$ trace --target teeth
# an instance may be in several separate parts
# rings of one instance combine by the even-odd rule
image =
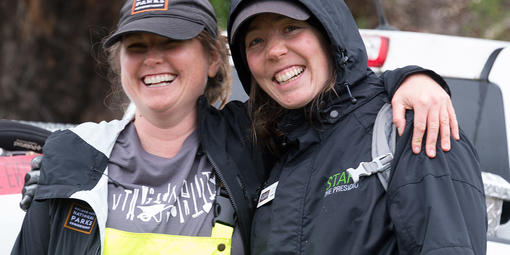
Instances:
[[[283,71],[276,74],[275,76],[275,80],[280,84],[288,82],[297,78],[304,70],[304,68],[302,67],[294,66],[292,67],[287,69]]]
[[[161,75],[156,75],[146,76],[143,81],[147,85],[153,85],[162,86],[173,81],[174,80],[176,76],[175,75],[165,74],[159,74]],[[164,84],[158,84],[161,83],[164,82]]]

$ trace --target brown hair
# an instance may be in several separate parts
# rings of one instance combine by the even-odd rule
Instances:
[[[259,137],[266,149],[275,154],[280,154],[281,152],[277,144],[279,138],[285,134],[278,128],[278,123],[288,110],[280,105],[262,90],[253,77],[252,77],[251,81],[250,96],[248,102],[248,107],[251,119],[252,139],[257,144]],[[324,87],[320,93],[306,106],[302,109],[307,113],[307,119],[311,124],[314,112],[318,112],[322,107],[321,103],[325,94],[331,91],[338,96],[338,95],[334,89],[336,78],[336,72],[335,68],[332,68],[332,73],[329,79],[326,81],[328,85]]]
[[[227,38],[218,31],[218,40],[214,39],[205,29],[197,37],[197,38],[208,52],[214,52],[220,55],[220,65],[218,71],[214,77],[208,79],[204,94],[211,105],[219,101],[221,102],[220,109],[224,107],[227,102],[230,95],[232,82],[231,69],[229,61],[229,52],[226,46],[227,44]]]
[[[209,104],[213,105],[220,100],[220,109],[227,103],[230,95],[232,78],[231,75],[231,67],[229,63],[229,59],[228,50],[226,46],[227,41],[226,37],[220,35],[218,30],[218,39],[215,39],[210,33],[205,30],[195,37],[199,40],[207,52],[213,52],[219,54],[220,64],[218,71],[214,77],[208,77],[207,83],[204,94],[208,100]],[[127,98],[122,88],[120,78],[120,41],[110,47],[105,49],[110,70],[108,78],[112,84],[112,96],[121,96]],[[120,100],[123,107],[127,107],[129,100]]]

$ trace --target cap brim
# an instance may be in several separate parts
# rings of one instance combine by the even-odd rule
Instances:
[[[293,19],[303,21],[308,19],[310,15],[307,11],[296,4],[285,1],[264,1],[260,2],[255,2],[250,4],[241,11],[237,16],[232,26],[231,33],[230,42],[233,43],[235,39],[238,30],[246,21],[255,16],[259,14],[266,13],[271,13],[283,15]]]
[[[110,47],[118,41],[121,40],[124,35],[137,32],[146,32],[177,40],[187,40],[195,37],[204,29],[204,25],[187,20],[179,19],[181,18],[161,17],[148,17],[137,20],[134,20],[122,26],[122,28],[110,36],[104,43],[104,47],[106,48]]]

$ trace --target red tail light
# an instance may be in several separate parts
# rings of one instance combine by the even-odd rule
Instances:
[[[362,36],[367,51],[368,59],[368,67],[380,67],[384,65],[387,56],[389,43],[389,38],[381,36],[367,35]]]

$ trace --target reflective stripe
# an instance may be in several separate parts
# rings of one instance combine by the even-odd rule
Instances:
[[[228,226],[220,223],[216,223],[213,227],[212,230],[211,237],[216,238],[230,238],[231,240],[233,233],[233,227]]]
[[[133,233],[110,228],[106,228],[106,235],[104,247],[104,254],[108,255],[115,254],[195,254],[199,255],[208,254],[221,254],[228,255],[230,254],[233,229],[232,227],[218,223],[216,223],[212,230],[211,237],[195,236],[187,236],[171,235],[152,233]]]

